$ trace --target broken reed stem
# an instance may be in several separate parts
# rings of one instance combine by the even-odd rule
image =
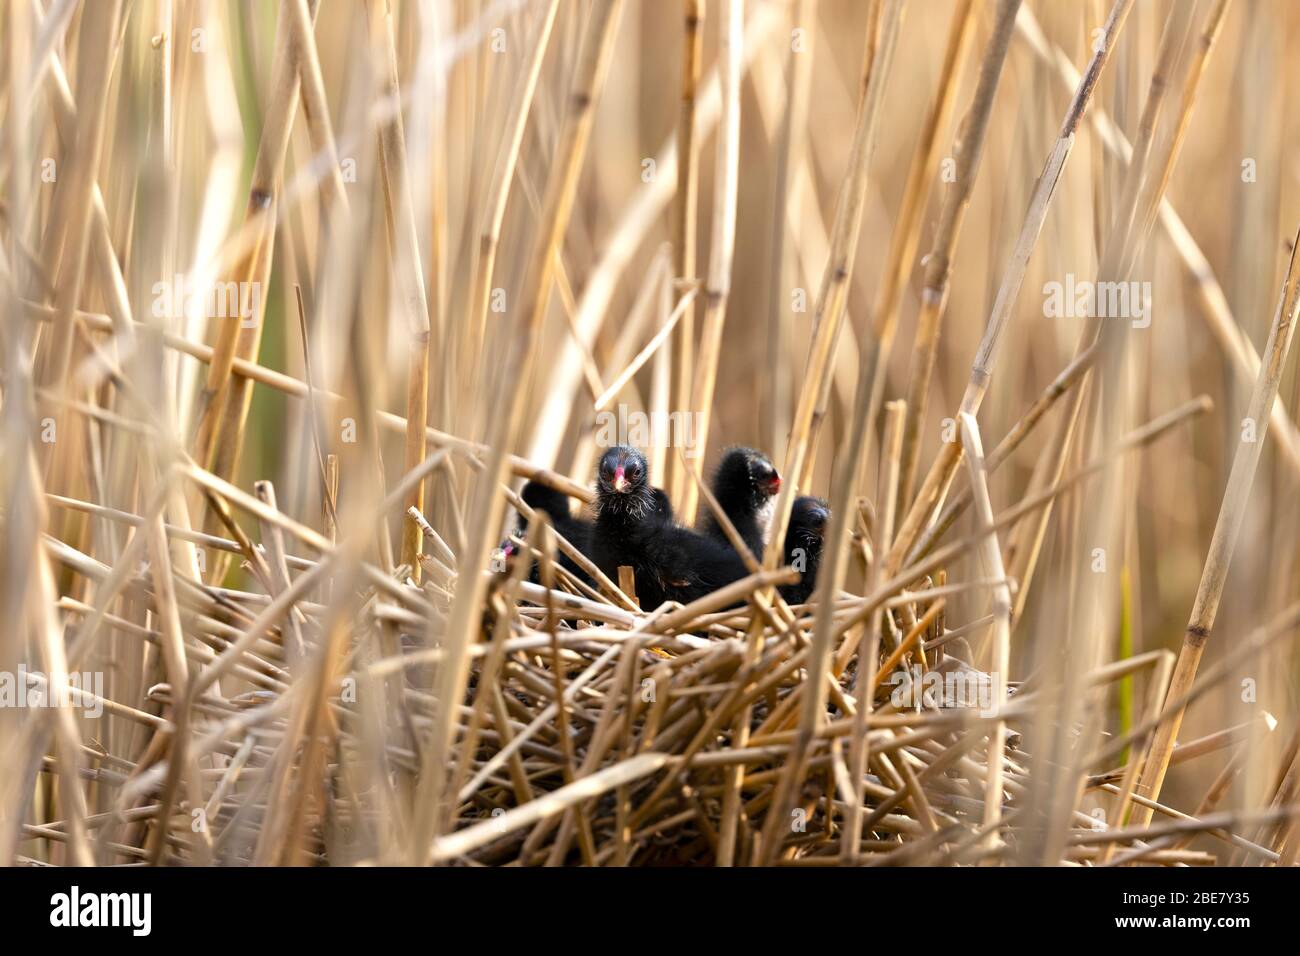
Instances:
[[[604,410],[642,366],[657,352],[674,329],[693,308],[693,304],[698,292],[698,288],[691,288],[686,291],[673,309],[660,329],[594,401],[595,410],[599,412]]]
[[[1183,266],[1195,285],[1201,314],[1219,346],[1231,360],[1240,378],[1253,382],[1261,366],[1258,353],[1235,319],[1225,293],[1210,263],[1184,223],[1169,198],[1162,197],[1159,207],[1160,222]],[[1059,47],[1049,45],[1031,11],[1023,7],[1017,22],[1017,30],[1037,56],[1054,67],[1053,71],[1065,87],[1073,89],[1081,79],[1078,71]],[[1300,474],[1300,435],[1280,396],[1272,408],[1270,434],[1277,442],[1285,460],[1294,473]],[[1131,162],[1132,148],[1122,132],[1103,109],[1096,107],[1088,114],[1107,151],[1127,164]]]
[[[977,413],[990,383],[1005,328],[1024,279],[1025,273],[1073,146],[1075,135],[1133,4],[1133,0],[1116,0],[1086,71],[1076,90],[1035,187],[1011,260],[1005,271],[960,404],[959,412]],[[933,511],[942,501],[960,460],[962,452],[959,442],[943,444],[901,527],[893,547],[884,559],[887,574],[894,574],[902,564]]]
[[[993,471],[1014,452],[1060,397],[1079,383],[1099,351],[1094,345],[1073,359],[1033,403],[987,457],[986,470]],[[923,533],[909,556],[909,562],[928,553],[964,511],[971,501],[971,489],[966,485],[954,495],[943,512]]]
[[[1021,0],[1002,0],[981,65],[974,96],[957,132],[953,149],[953,179],[944,197],[934,241],[924,261],[925,271],[906,396],[907,418],[904,426],[897,514],[906,515],[920,452],[920,429],[924,425],[931,380],[938,350],[940,326],[950,287],[952,259],[978,175],[992,109]],[[886,271],[890,298],[882,291],[878,313],[887,305],[892,327],[901,294],[902,282],[910,271],[919,235],[919,215],[924,202],[915,212],[908,256],[899,258],[897,272]],[[948,82],[954,87],[970,28],[971,10],[959,11],[949,43]],[[940,107],[937,102],[931,133],[932,141],[923,171],[928,179],[933,173]],[[951,111],[951,93],[942,109]]]
[[[1246,421],[1254,426],[1255,432],[1243,435],[1234,459],[1166,701],[1176,700],[1191,687],[1214,624],[1236,542],[1243,522],[1268,425],[1268,413],[1276,397],[1300,309],[1300,275],[1296,268],[1296,249],[1300,239],[1300,231],[1292,243],[1291,256],[1264,353],[1265,359],[1249,403]],[[1158,799],[1185,709],[1170,712],[1166,712],[1151,744],[1137,793],[1152,800]],[[1135,814],[1136,821],[1144,824],[1150,820],[1150,810],[1143,808]]]
[[[1131,162],[1126,171],[1125,194],[1137,208],[1132,214],[1123,214],[1115,220],[1102,252],[1097,281],[1126,280],[1147,237],[1179,153],[1180,135],[1162,138],[1163,153],[1156,156],[1152,174],[1145,168],[1151,153],[1140,144],[1153,138],[1151,132],[1142,132],[1134,155],[1143,161],[1141,166]],[[1124,329],[1094,316],[1087,321],[1080,349],[1097,344],[1101,346],[1100,367],[1093,392],[1098,402],[1108,403],[1100,412],[1101,441],[1108,442],[1121,416],[1114,406],[1123,395],[1118,391],[1125,343]],[[1144,112],[1143,126],[1153,128],[1182,37],[1190,30],[1192,10],[1180,7],[1171,10],[1172,23],[1165,29]],[[1021,584],[1014,616],[1021,614],[1035,572],[1051,511],[1045,511],[1012,542],[1017,554],[1011,573]],[[1060,474],[1074,438],[1086,393],[1082,387],[1072,394],[1052,441],[1049,453],[1041,459],[1035,480],[1047,481]],[[1177,120],[1181,128],[1188,120],[1202,70],[1194,68],[1188,74]],[[1089,515],[1109,517],[1119,488],[1108,482],[1102,486],[1102,501]],[[1226,8],[1221,5],[1213,11],[1204,35],[1211,39],[1200,47],[1207,56]],[[1094,577],[1085,578],[1089,585],[1097,583]]]

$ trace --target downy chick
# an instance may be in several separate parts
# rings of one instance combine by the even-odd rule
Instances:
[[[606,452],[599,463],[596,481],[596,519],[591,540],[593,560],[607,576],[616,581],[619,566],[629,566],[634,570],[636,595],[643,610],[655,609],[667,599],[687,603],[745,575],[746,570],[735,551],[693,531],[678,526],[663,517],[666,497],[648,485],[646,459],[636,450],[621,445]]]
[[[521,493],[522,500],[535,510],[541,510],[547,513],[555,530],[585,556],[590,557],[590,541],[592,530],[592,521],[571,515],[568,496],[548,486],[530,480],[525,485]],[[591,584],[590,579],[567,554],[557,548],[560,564],[585,583]],[[527,521],[521,514],[517,533],[521,536],[527,527]]]
[[[754,556],[761,560],[771,513],[771,499],[781,488],[781,477],[769,458],[761,452],[749,448],[737,447],[727,451],[716,469],[711,485],[711,490],[722,509]],[[708,508],[701,523],[701,532],[715,541],[730,546],[727,536],[712,511]]]
[[[822,499],[810,496],[800,496],[793,504],[784,544],[784,563],[801,572],[801,579],[793,584],[782,586],[779,590],[788,604],[805,604],[815,592],[818,571],[822,555],[825,531],[830,515],[828,504]]]

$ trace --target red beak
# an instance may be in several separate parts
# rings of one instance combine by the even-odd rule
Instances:
[[[766,490],[769,495],[774,495],[778,493],[781,487],[781,477],[775,474],[766,481]]]
[[[623,492],[628,488],[629,484],[624,475],[624,467],[618,466],[615,471],[613,485],[614,490],[619,493]]]

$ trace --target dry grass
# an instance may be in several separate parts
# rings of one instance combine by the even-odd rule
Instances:
[[[0,862],[25,864],[862,865],[1293,865],[1300,856],[1300,432],[1300,377],[1294,372],[1300,167],[1289,160],[1300,13],[1284,0],[1092,0],[1072,5],[1029,0],[481,0],[207,5],[189,0],[14,0],[0,13]],[[693,429],[646,451],[681,518],[718,511],[707,470],[728,444],[764,447],[785,476],[765,554],[744,554],[750,576],[688,606],[638,607],[630,575],[605,576],[518,497],[520,478],[551,484],[586,506],[607,414],[684,413]],[[814,599],[797,607],[782,600],[784,527],[797,494],[828,498],[833,513]],[[1149,283],[1147,311],[1051,315],[1051,283]],[[529,517],[523,560],[497,560],[518,511]],[[574,558],[596,584],[572,576],[558,555]]]

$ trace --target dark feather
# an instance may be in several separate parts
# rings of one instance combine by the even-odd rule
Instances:
[[[827,501],[811,496],[803,496],[796,499],[793,505],[784,543],[784,563],[801,569],[801,579],[794,584],[782,586],[780,592],[789,605],[806,603],[815,591],[818,572],[822,556],[825,531],[830,517]]]
[[[711,490],[718,503],[753,555],[761,560],[770,516],[770,500],[779,491],[781,479],[777,470],[766,455],[753,449],[738,447],[727,451],[716,469],[711,484]],[[712,510],[708,508],[699,527],[703,534],[715,541],[729,547],[730,542]]]
[[[620,565],[633,568],[637,597],[643,609],[654,609],[668,599],[686,603],[744,576],[746,568],[732,549],[665,519],[672,511],[664,494],[648,485],[646,459],[636,450],[621,446],[609,450],[601,459],[596,480],[596,516],[592,539],[592,557],[603,573],[616,581]]]

